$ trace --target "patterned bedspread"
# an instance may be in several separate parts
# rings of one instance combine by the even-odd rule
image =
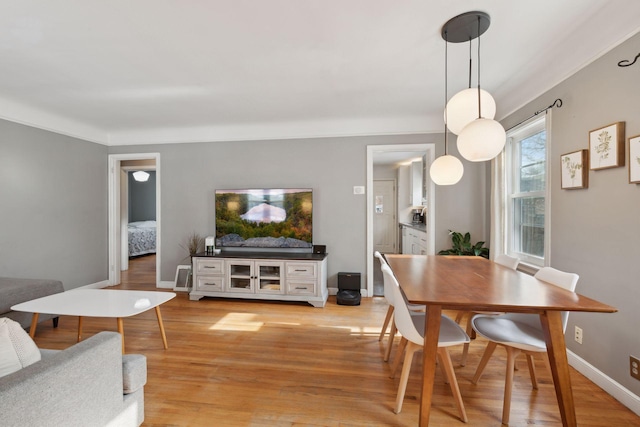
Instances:
[[[139,221],[135,222],[129,223],[128,230],[128,237],[129,257],[137,256],[156,252],[156,221]]]

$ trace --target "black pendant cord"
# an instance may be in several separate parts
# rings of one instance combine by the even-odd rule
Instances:
[[[447,130],[448,114],[447,104],[448,100],[448,46],[447,33],[445,30],[445,90],[444,103],[445,107],[444,116],[444,122],[445,152],[445,156],[448,155],[448,132]]]
[[[478,77],[477,85],[478,83],[478,108],[479,114],[478,119],[482,118],[481,111],[481,95],[480,74],[480,65],[481,67],[480,58],[480,17],[478,17],[478,37],[477,35],[478,43],[478,56],[477,61]]]
[[[472,86],[472,40],[470,37],[469,42],[469,71],[468,76],[469,74],[468,84],[468,88],[471,88]]]
[[[511,127],[508,129],[510,130],[518,126],[532,118],[542,113],[546,113],[546,111],[553,108],[554,107],[561,108],[563,104],[562,100],[558,97],[552,104],[545,108],[535,112],[535,113]]]
[[[623,60],[619,62],[618,61],[618,66],[621,67],[628,67],[635,64],[640,57],[640,52],[632,61],[628,60]]]

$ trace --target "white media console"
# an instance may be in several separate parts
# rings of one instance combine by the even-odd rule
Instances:
[[[327,254],[272,252],[223,252],[217,255],[202,253],[192,257],[193,286],[189,296],[190,300],[198,300],[204,297],[218,297],[307,302],[315,307],[324,307],[328,297],[327,278]]]

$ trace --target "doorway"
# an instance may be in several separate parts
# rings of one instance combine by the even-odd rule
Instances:
[[[109,185],[109,224],[108,229],[109,251],[109,285],[113,286],[119,284],[121,280],[121,272],[128,262],[128,232],[127,228],[128,222],[127,207],[127,171],[138,162],[141,168],[148,170],[155,170],[156,220],[156,234],[155,281],[156,287],[159,287],[160,279],[161,239],[161,214],[160,210],[161,200],[160,153],[142,153],[140,154],[121,154],[109,155],[108,179]]]
[[[422,160],[426,171],[435,158],[435,143],[425,143],[423,144],[403,144],[367,146],[367,188],[370,190],[366,192],[367,200],[367,233],[366,241],[367,297],[374,297],[374,273],[375,259],[373,255],[375,243],[375,218],[374,164],[384,163],[384,159],[392,159],[396,162],[407,161],[418,158]],[[426,218],[427,242],[427,254],[434,254],[435,240],[435,220],[434,215],[435,209],[435,186],[427,173],[424,182],[424,189],[427,195],[426,200],[427,214]],[[395,232],[399,233],[398,223],[400,219],[396,217],[395,222]],[[402,191],[398,187],[397,192]],[[396,245],[396,251],[399,251]]]
[[[395,180],[374,180],[373,190],[374,192],[374,251],[378,251],[382,253],[396,253],[398,248],[397,241],[398,241],[396,207],[396,184]]]

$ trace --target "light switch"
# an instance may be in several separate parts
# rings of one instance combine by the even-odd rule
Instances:
[[[353,189],[353,194],[358,195],[366,194],[365,193],[365,186],[354,186]]]

